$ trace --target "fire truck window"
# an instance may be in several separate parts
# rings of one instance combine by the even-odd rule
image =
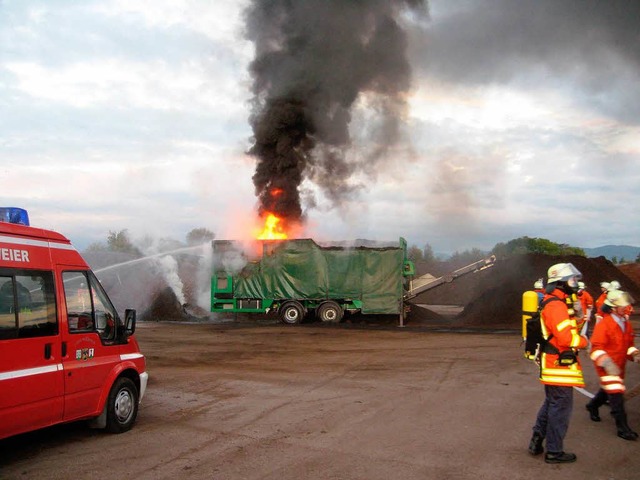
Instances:
[[[22,274],[18,274],[14,276],[15,281],[14,285],[17,302],[16,309],[18,317],[18,336],[22,338],[56,335],[58,330],[52,272],[26,272]]]
[[[103,340],[108,342],[114,340],[116,336],[116,323],[118,323],[118,317],[115,309],[102,287],[93,274],[91,274],[90,279],[92,298],[95,309],[96,327]]]
[[[13,313],[14,311],[13,281],[12,277],[6,277],[2,276],[4,277],[0,277],[0,313]]]
[[[74,272],[68,271],[63,273],[63,279],[65,294],[65,298],[67,310],[68,328],[71,333],[93,331],[94,329],[93,310],[88,278],[85,272]]]
[[[16,327],[17,329],[13,291],[13,281],[12,277],[0,276],[0,339],[14,338],[17,333]]]

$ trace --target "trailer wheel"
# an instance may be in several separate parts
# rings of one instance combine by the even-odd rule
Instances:
[[[112,433],[122,433],[131,429],[137,417],[139,393],[135,383],[130,379],[126,377],[120,377],[114,383],[109,394],[107,401],[107,417],[106,430]]]
[[[344,313],[342,309],[336,302],[332,301],[328,301],[321,304],[318,308],[316,312],[317,317],[323,322],[339,323],[342,319]]]
[[[305,314],[303,306],[297,301],[291,301],[286,303],[281,307],[279,311],[282,321],[287,324],[297,324],[301,322],[304,315]]]

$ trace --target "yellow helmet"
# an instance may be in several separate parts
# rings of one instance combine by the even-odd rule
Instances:
[[[632,303],[632,299],[628,293],[620,290],[612,290],[608,292],[607,297],[604,302],[607,305],[613,307],[626,307]]]
[[[578,287],[578,281],[582,276],[580,271],[571,263],[560,263],[552,266],[548,269],[548,283],[563,281],[567,283],[571,287]]]
[[[621,287],[620,283],[616,280],[614,280],[609,283],[609,290],[619,290]]]

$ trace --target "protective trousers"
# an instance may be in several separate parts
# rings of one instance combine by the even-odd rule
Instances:
[[[593,408],[597,410],[600,407],[606,403],[608,399],[608,396],[606,392],[601,388],[600,388],[591,401],[587,404],[589,408]]]
[[[627,418],[624,405],[624,397],[622,393],[608,394],[603,389],[599,389],[595,396],[593,398],[587,405],[596,409],[605,404],[608,399],[611,409],[611,415],[616,419],[623,417]]]
[[[533,430],[534,433],[537,433],[546,439],[546,449],[547,453],[558,453],[563,452],[563,441],[568,429],[573,407],[573,387],[545,385],[545,399],[539,410]]]

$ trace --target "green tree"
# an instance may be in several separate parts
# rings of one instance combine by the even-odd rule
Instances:
[[[530,253],[539,253],[557,256],[562,255],[577,255],[586,256],[584,250],[578,247],[574,247],[567,244],[559,244],[543,238],[531,238],[526,236],[511,240],[506,243],[499,243],[494,246],[492,253],[498,257]]]
[[[141,252],[134,246],[129,237],[128,233],[129,232],[125,229],[118,232],[110,231],[107,240],[107,246],[109,251],[120,252],[128,253],[133,254],[140,256]]]
[[[640,263],[640,252],[639,252],[637,257],[636,258],[635,262],[638,263]]]
[[[163,252],[169,252],[181,249],[185,247],[184,243],[180,241],[170,237],[161,237],[157,242],[157,247],[158,251]]]
[[[108,249],[107,245],[103,242],[92,242],[86,249],[87,252],[103,252],[108,250]]]
[[[415,263],[416,262],[422,261],[424,256],[422,250],[418,247],[414,245],[413,245],[408,248],[407,255],[408,259]]]
[[[423,260],[426,262],[430,262],[428,263],[435,261],[435,255],[432,248],[430,244],[426,243],[424,247],[423,252]]]
[[[618,262],[617,256],[613,256],[611,260],[613,264],[617,264]]]
[[[474,248],[470,250],[466,250],[462,252],[455,251],[449,260],[456,265],[462,266],[473,263],[486,257],[487,257],[487,253],[477,248]]]
[[[141,251],[148,255],[149,254],[174,251],[185,247],[184,243],[170,237],[164,237],[158,238],[147,235],[140,239],[136,243]]]
[[[187,244],[190,246],[200,245],[205,243],[210,242],[215,238],[215,234],[209,230],[205,228],[195,228],[188,233],[186,237]]]

